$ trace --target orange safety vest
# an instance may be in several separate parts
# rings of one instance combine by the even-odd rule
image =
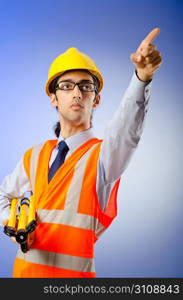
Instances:
[[[31,183],[34,196],[36,200],[38,219],[38,225],[35,231],[35,238],[31,247],[27,253],[23,253],[19,248],[14,265],[13,277],[31,277],[35,278],[42,277],[47,277],[51,278],[56,277],[74,277],[78,278],[85,277],[96,277],[94,262],[94,244],[99,237],[107,228],[111,224],[117,213],[117,207],[116,200],[120,179],[115,181],[111,192],[108,199],[108,203],[105,212],[101,210],[96,190],[96,182],[98,158],[102,140],[96,138],[92,138],[83,144],[70,155],[56,173],[48,185],[48,169],[50,156],[52,151],[57,144],[57,140],[50,140],[42,144],[29,149],[24,156],[24,166]]]

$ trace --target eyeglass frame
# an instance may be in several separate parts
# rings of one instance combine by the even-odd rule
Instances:
[[[85,80],[85,79],[78,82],[74,82],[74,81],[67,79],[69,80],[64,80],[57,83],[55,87],[56,91],[58,89],[63,91],[67,91],[74,90],[75,86],[77,85],[80,91],[83,92],[88,92],[86,93],[91,92],[97,92],[97,87],[95,83],[90,81],[91,80]],[[93,85],[94,87],[95,88],[91,91],[85,91],[81,90],[79,85],[82,83],[85,82]],[[61,83],[62,83],[65,82],[73,83],[74,85],[73,89],[69,89],[65,90],[60,88],[59,85]]]

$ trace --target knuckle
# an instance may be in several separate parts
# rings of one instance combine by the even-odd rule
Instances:
[[[151,43],[151,47],[154,51],[156,49],[156,45],[152,44]]]

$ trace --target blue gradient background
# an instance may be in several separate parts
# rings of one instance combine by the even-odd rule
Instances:
[[[134,68],[129,58],[130,54],[134,52],[141,41],[153,27],[160,27],[161,33],[156,40],[156,44],[160,50],[164,59],[161,69],[156,74],[153,81],[151,101],[143,135],[138,148],[123,177],[120,186],[118,200],[118,216],[112,225],[96,244],[96,269],[98,277],[183,277],[183,236],[182,167],[182,125],[183,115],[182,87],[183,51],[182,34],[183,2],[172,0],[136,1],[100,0],[86,1],[82,0],[72,1],[59,0],[47,1],[4,1],[0,0],[0,25],[1,47],[0,63],[1,69],[0,75],[1,89],[1,118],[0,125],[1,141],[0,154],[1,158],[0,181],[12,171],[26,149],[47,139],[54,137],[52,128],[57,119],[56,111],[50,106],[49,100],[44,91],[44,84],[47,78],[47,72],[50,64],[55,57],[71,46],[78,47],[80,51],[85,52],[94,59],[104,75],[105,85],[102,95],[101,105],[94,114],[94,128],[99,138],[103,137],[105,127],[117,108],[132,76]],[[3,234],[1,226],[0,239],[0,277],[10,277],[17,247]]]

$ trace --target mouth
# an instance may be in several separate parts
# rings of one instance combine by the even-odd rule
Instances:
[[[74,108],[72,109],[77,110],[83,108],[81,105],[77,104],[73,104],[72,106],[71,104],[71,108]]]

